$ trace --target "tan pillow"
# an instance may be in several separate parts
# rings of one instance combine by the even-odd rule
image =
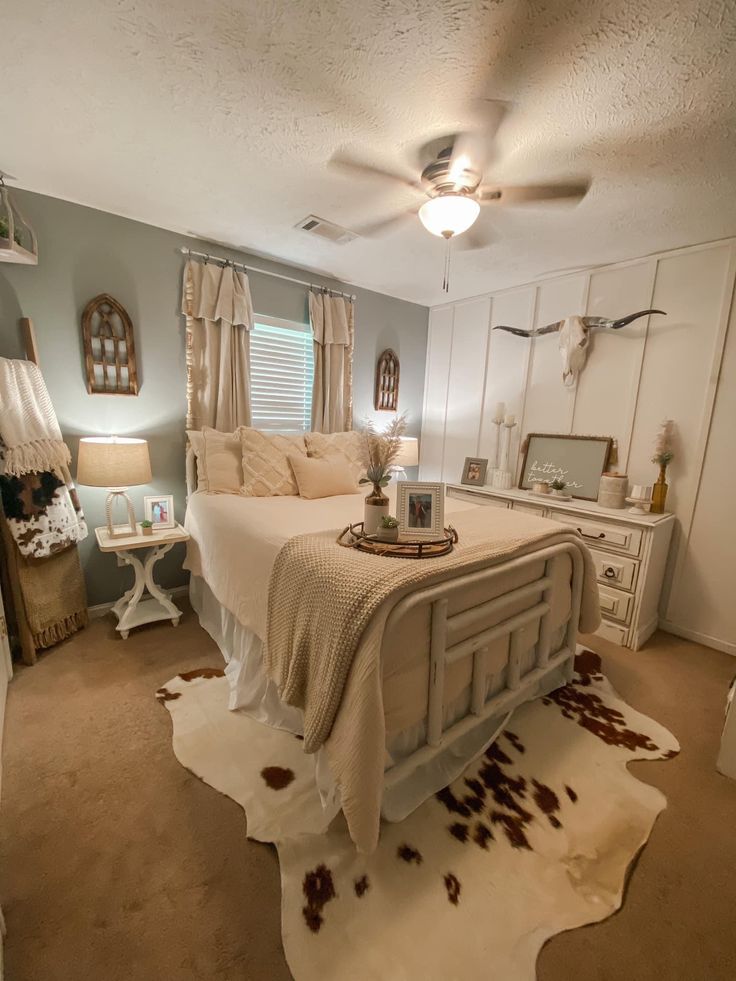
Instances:
[[[356,483],[347,463],[336,458],[311,458],[299,455],[290,455],[289,460],[295,476],[300,496],[307,499],[313,499],[339,495],[356,493]]]
[[[204,466],[204,489],[211,494],[240,494],[243,480],[242,457],[240,446],[239,429],[232,433],[223,433],[210,427],[203,427],[202,436],[204,451],[202,455]],[[200,460],[198,458],[198,485],[201,486]]]
[[[303,435],[289,436],[278,434],[266,433],[252,428],[242,427],[241,432],[243,483],[242,492],[245,496],[271,496],[298,495],[298,489],[288,457],[290,455],[306,457],[306,447]]]
[[[357,432],[352,431],[343,433],[325,434],[311,432],[305,434],[308,456],[322,459],[329,458],[339,460],[347,465],[353,477],[356,488],[360,478],[364,476],[365,469],[361,459],[361,448],[362,436]]]
[[[204,457],[204,438],[201,431],[193,430],[187,430],[186,434],[195,457],[197,474],[197,489],[206,492],[207,488],[207,484]]]

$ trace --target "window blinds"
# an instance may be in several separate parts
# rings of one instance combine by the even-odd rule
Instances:
[[[251,333],[251,404],[252,424],[255,428],[286,433],[300,433],[310,430],[314,362],[312,333],[308,325],[257,318]]]

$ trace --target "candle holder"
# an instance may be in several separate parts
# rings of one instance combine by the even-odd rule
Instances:
[[[508,489],[512,487],[513,483],[513,475],[509,468],[509,464],[511,437],[511,431],[516,425],[515,421],[508,422],[508,419],[503,421],[503,427],[500,431],[500,451],[498,454],[497,467],[494,471],[493,476],[492,487],[500,489]]]
[[[494,458],[488,475],[490,484],[494,485],[495,473],[499,469],[500,461],[501,439],[501,427],[503,424],[503,417],[496,416],[492,419],[492,423],[495,427],[496,433],[495,441]]]

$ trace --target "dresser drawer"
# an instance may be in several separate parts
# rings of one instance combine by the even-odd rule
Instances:
[[[629,623],[633,604],[634,597],[622,591],[602,585],[599,588],[599,594],[600,606],[602,614],[612,619],[625,623]]]
[[[506,509],[508,508],[508,500],[466,492],[453,488],[448,492],[448,496],[470,502],[480,505]]]
[[[592,556],[598,581],[604,584],[608,584],[634,592],[637,578],[639,564],[637,560],[601,551],[591,546],[590,551]]]
[[[579,517],[555,512],[550,516],[558,521],[575,527],[581,534],[588,544],[597,544],[634,555],[639,555],[642,541],[642,532],[638,529],[610,524],[594,519]]]
[[[539,506],[513,501],[512,504],[512,510],[534,514],[540,517],[544,517],[546,514],[546,508],[543,506]]]
[[[618,624],[602,619],[600,626],[596,631],[596,635],[604,638],[622,646],[625,646],[627,642],[628,632],[627,628]]]

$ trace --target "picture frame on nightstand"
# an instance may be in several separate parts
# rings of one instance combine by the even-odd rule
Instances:
[[[154,529],[171,529],[176,527],[176,522],[174,512],[174,500],[173,495],[148,495],[144,497],[144,516],[146,521],[151,521]]]

